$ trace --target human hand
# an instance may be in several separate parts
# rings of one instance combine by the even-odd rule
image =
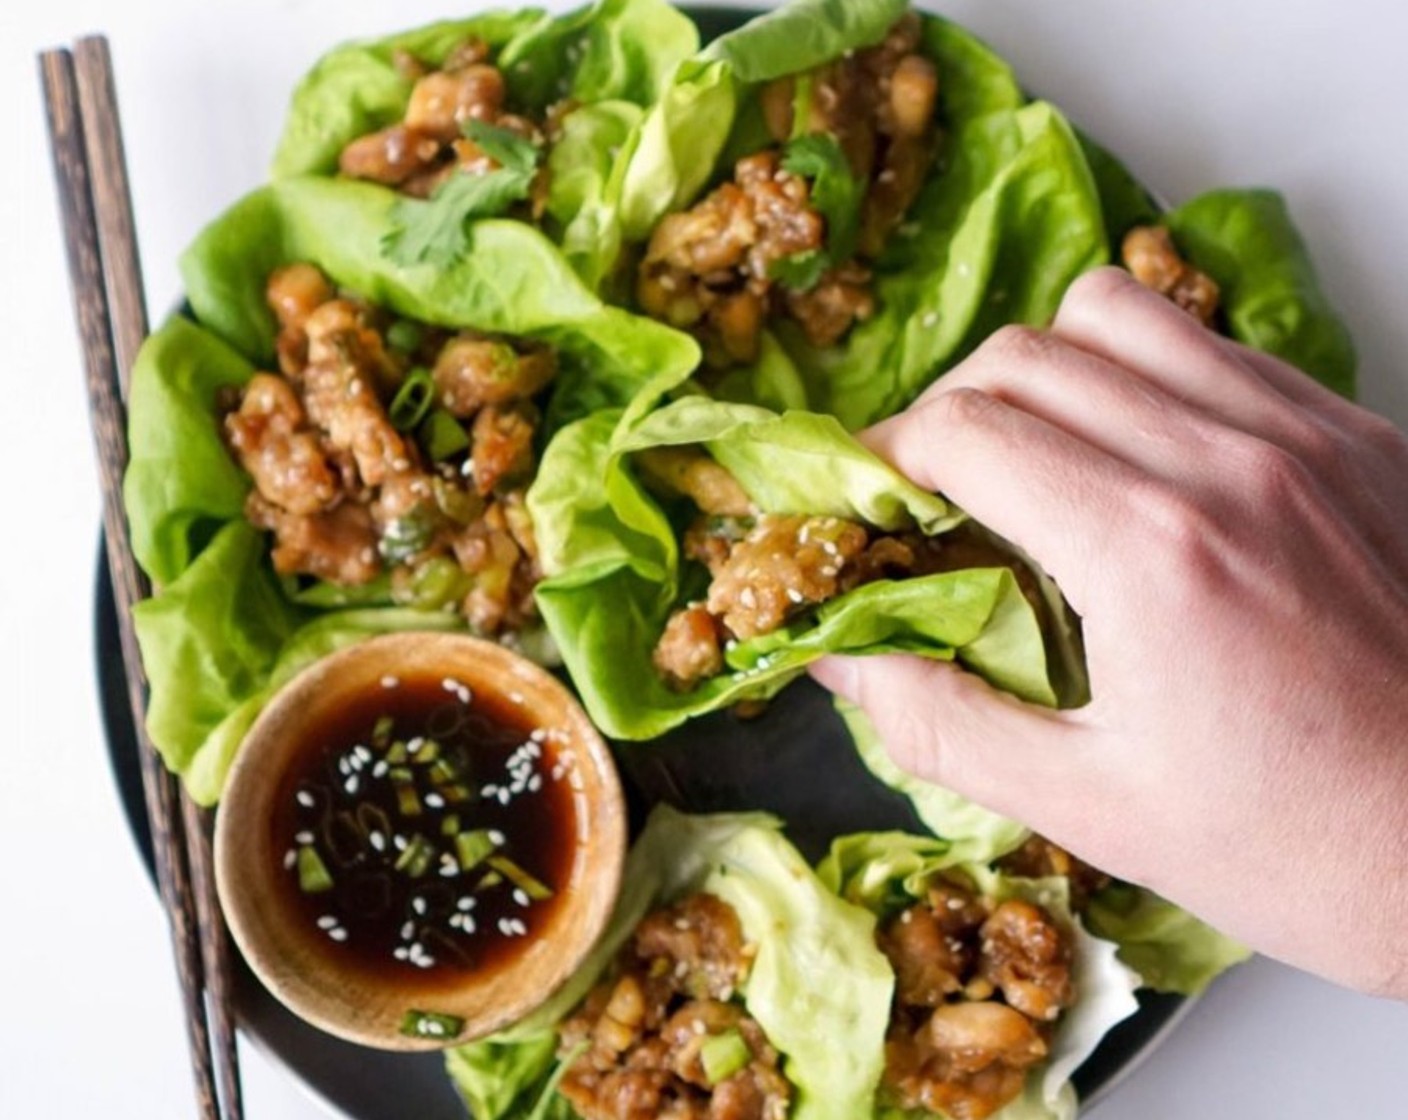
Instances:
[[[1083,621],[1093,700],[1079,710],[1054,712],[1023,704],[946,663],[896,656],[821,661],[813,676],[866,710],[899,766],[1023,822],[1097,866],[1156,891],[1264,952],[1365,991],[1408,997],[1408,645],[1408,441],[1388,422],[1338,397],[1282,363],[1219,338],[1121,272],[1107,268],[1075,283],[1049,332],[1007,327],[906,411],[863,434],[869,445],[909,477],[944,494],[1032,555],[1058,582]]]

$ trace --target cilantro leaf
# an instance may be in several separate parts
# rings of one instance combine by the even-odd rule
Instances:
[[[514,131],[477,120],[471,120],[464,123],[462,130],[465,136],[505,170],[530,175],[536,172],[542,153],[537,146]]]
[[[807,292],[815,288],[832,264],[830,253],[818,250],[810,250],[775,259],[770,265],[768,271],[769,277],[779,282],[794,292]]]
[[[786,171],[812,180],[811,202],[827,221],[829,254],[833,260],[845,262],[854,256],[859,236],[861,212],[866,186],[857,179],[841,146],[835,137],[826,133],[815,133],[793,139],[787,146],[782,163]]]
[[[394,206],[391,217],[392,227],[381,243],[383,254],[395,264],[406,266],[428,264],[447,269],[463,258],[469,249],[468,223],[471,219],[501,216],[515,204],[528,198],[541,156],[540,150],[532,143],[506,129],[471,120],[465,127],[465,134],[501,167],[484,173],[458,171],[448,177],[428,202],[402,198]]]

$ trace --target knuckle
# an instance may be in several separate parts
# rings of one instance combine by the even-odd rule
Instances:
[[[1240,485],[1245,486],[1249,495],[1263,503],[1279,506],[1296,494],[1303,492],[1312,484],[1311,473],[1298,456],[1278,445],[1252,437],[1231,441],[1228,450],[1230,469]]]
[[[985,391],[969,387],[958,387],[942,394],[929,404],[929,409],[942,426],[960,427],[984,424],[999,406],[997,399]]]
[[[1356,420],[1352,434],[1355,442],[1371,449],[1395,464],[1408,464],[1408,438],[1400,428],[1391,421],[1376,413],[1365,411]]]
[[[1030,326],[1019,324],[1008,324],[998,329],[984,341],[977,352],[987,366],[1000,374],[1007,372],[1008,367],[1045,362],[1055,352],[1059,345],[1049,333]]]
[[[1202,584],[1218,570],[1218,544],[1223,531],[1209,510],[1191,494],[1163,483],[1151,480],[1133,488],[1130,496],[1131,504],[1142,527],[1157,544],[1161,562]]]
[[[1105,266],[1083,274],[1070,285],[1062,302],[1060,313],[1081,315],[1087,312],[1103,312],[1111,301],[1125,295],[1135,283],[1126,271],[1113,266]]]

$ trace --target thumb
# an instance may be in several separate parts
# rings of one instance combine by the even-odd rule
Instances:
[[[905,655],[876,655],[863,657],[827,657],[813,664],[808,671],[820,684],[862,708],[896,764],[914,776],[950,788],[991,809],[1049,834],[1062,832],[1062,807],[1083,802],[1081,773],[1073,738],[1076,729],[1057,712],[1030,705],[1003,693],[953,663]]]

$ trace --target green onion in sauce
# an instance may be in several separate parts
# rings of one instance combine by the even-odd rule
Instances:
[[[288,889],[306,915],[309,929],[368,971],[435,975],[446,970],[491,969],[517,956],[550,922],[575,857],[577,820],[571,772],[556,748],[561,733],[531,726],[520,704],[477,697],[459,681],[387,677],[343,711],[301,750],[286,783],[277,820]],[[414,1012],[403,1028],[426,1037],[454,1037],[458,1030],[429,1012]]]

